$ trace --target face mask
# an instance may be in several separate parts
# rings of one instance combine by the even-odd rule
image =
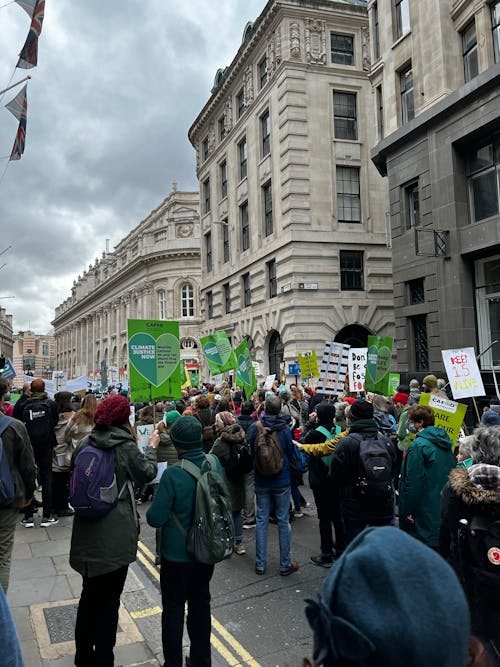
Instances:
[[[417,433],[417,430],[414,423],[412,422],[408,422],[407,425],[407,429],[408,433],[413,433],[413,434]]]

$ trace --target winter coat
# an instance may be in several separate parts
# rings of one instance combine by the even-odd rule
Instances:
[[[49,419],[50,423],[49,427],[50,431],[50,438],[45,442],[32,442],[32,446],[36,448],[46,449],[47,448],[51,449],[55,447],[56,441],[54,429],[58,422],[59,416],[57,405],[54,400],[50,399],[45,392],[37,392],[32,394],[24,404],[23,415],[24,415],[25,411],[31,408],[35,408],[41,401],[47,404],[49,408]],[[24,422],[24,417],[22,419]]]
[[[170,436],[167,426],[161,420],[156,427],[158,431],[160,441],[157,450],[157,462],[160,463],[167,462],[168,466],[173,466],[178,460],[178,455]]]
[[[196,479],[179,466],[175,465],[166,469],[162,476],[152,503],[147,512],[147,520],[149,525],[156,528],[161,528],[161,555],[165,560],[175,562],[195,562],[194,557],[187,551],[186,542],[186,536],[182,534],[172,516],[174,512],[187,534],[193,525],[195,503]],[[185,458],[201,468],[207,459],[201,447],[180,454],[180,461]],[[218,462],[218,471],[222,471]]]
[[[447,482],[450,471],[457,465],[452,452],[452,443],[444,429],[431,426],[419,431],[416,437],[412,442],[403,461],[399,486],[399,506],[400,526],[432,548],[438,547],[439,541],[440,511],[440,501],[441,491]],[[413,516],[414,524],[410,523],[405,519],[409,516]]]
[[[72,445],[75,450],[79,443],[85,436],[90,434],[94,426],[94,423],[89,424],[81,422],[77,422],[75,418],[74,412],[65,428],[64,435],[65,440],[68,445]]]
[[[93,577],[108,573],[135,561],[139,531],[139,526],[134,498],[126,485],[117,506],[102,518],[93,519],[74,516],[70,555],[70,566],[83,576]],[[144,456],[140,451],[133,436],[125,427],[114,426],[105,430],[95,427],[89,436],[82,441],[72,457],[75,459],[80,449],[87,444],[102,449],[115,449],[115,472],[119,491],[128,480],[140,487],[151,481],[156,475],[156,450],[150,448]]]
[[[52,472],[69,472],[71,463],[71,459],[74,449],[71,443],[69,445],[65,439],[65,431],[73,415],[73,411],[59,413],[59,419],[58,423],[54,429],[57,443],[53,451]],[[58,456],[64,456],[64,463],[59,462]]]
[[[239,512],[243,508],[245,499],[244,480],[244,475],[237,479],[228,477],[225,469],[230,460],[231,453],[231,449],[234,445],[243,443],[245,440],[245,434],[243,429],[237,424],[232,424],[224,427],[213,444],[212,453],[216,455],[220,462],[223,469],[223,476],[228,488],[231,500],[232,512]]]
[[[238,423],[244,431],[246,436],[248,435],[248,432],[251,425],[255,420],[254,419],[251,415],[245,415],[239,414],[237,417],[237,421]]]
[[[292,434],[284,415],[264,415],[262,419],[263,425],[277,432],[283,451],[283,467],[281,471],[275,475],[263,475],[254,468],[254,481],[255,487],[270,489],[284,488],[289,487],[291,483],[290,470],[290,461],[294,456],[294,452],[292,440]],[[254,449],[255,441],[258,435],[258,430],[256,422],[250,426],[248,437],[252,450],[254,454]]]
[[[35,488],[36,474],[36,469],[32,447],[24,424],[17,419],[13,419],[2,435],[2,440],[5,454],[7,458],[13,479],[15,491],[15,498],[10,508],[18,507],[25,500],[32,499]]]

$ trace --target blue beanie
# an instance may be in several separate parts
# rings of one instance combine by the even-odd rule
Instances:
[[[350,661],[361,667],[380,665],[387,667],[428,667],[433,664],[442,667],[465,666],[470,628],[469,610],[463,591],[453,570],[437,553],[396,527],[367,528],[356,537],[330,571],[317,601],[307,600],[306,615],[314,634],[314,658],[320,665],[331,665],[341,661]]]

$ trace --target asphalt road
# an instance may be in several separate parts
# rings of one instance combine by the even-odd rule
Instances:
[[[304,656],[311,655],[312,635],[304,614],[305,598],[315,597],[328,570],[314,565],[310,562],[310,556],[319,552],[319,533],[315,507],[310,489],[302,486],[302,492],[311,505],[305,511],[307,515],[292,522],[292,558],[300,564],[299,571],[287,577],[280,577],[277,526],[270,523],[268,537],[268,562],[266,574],[262,576],[255,575],[255,530],[244,530],[244,543],[247,553],[242,556],[235,556],[217,565],[211,585],[212,603],[212,658],[214,667],[245,665],[252,667],[300,667]],[[143,520],[137,563],[149,581],[150,595],[155,604],[161,606],[158,569],[154,566],[155,532]],[[148,502],[138,507],[142,516],[146,513]]]

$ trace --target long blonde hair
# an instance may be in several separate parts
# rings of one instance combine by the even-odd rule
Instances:
[[[97,406],[97,400],[93,394],[87,394],[83,399],[82,403],[82,407],[77,411],[73,417],[73,423],[80,425],[94,425],[94,417]]]

